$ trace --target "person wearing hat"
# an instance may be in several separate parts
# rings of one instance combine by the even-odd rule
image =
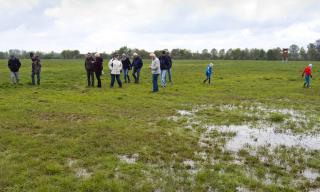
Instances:
[[[122,87],[122,83],[120,78],[120,74],[122,69],[122,63],[119,59],[119,55],[116,53],[115,53],[109,63],[109,68],[111,76],[111,80],[110,87],[113,88],[114,86],[115,79],[116,79],[118,84],[121,89]]]
[[[170,62],[168,57],[167,56],[165,49],[163,52],[162,50],[162,55],[159,57],[161,69],[161,83],[162,87],[166,87],[166,78],[168,70],[170,66]]]
[[[19,70],[21,66],[21,64],[20,60],[13,55],[11,55],[8,61],[8,68],[9,68],[11,72],[10,77],[13,84],[18,84],[19,82]]]
[[[32,62],[32,72],[31,76],[32,80],[32,85],[35,85],[36,84],[35,81],[35,76],[37,76],[37,83],[39,86],[40,84],[40,75],[42,66],[41,65],[40,61],[39,56],[35,55],[34,53],[30,53],[30,57]]]
[[[87,77],[88,87],[94,87],[94,59],[91,53],[88,53],[86,56],[85,64],[85,68],[87,73]]]
[[[308,88],[310,88],[311,80],[310,78],[312,78],[312,69],[313,65],[311,64],[309,64],[304,70],[302,74],[302,78],[305,77],[305,81],[303,87]]]
[[[130,60],[125,53],[123,54],[122,55],[121,62],[122,62],[124,77],[125,83],[130,83],[129,70],[131,70],[132,67],[131,64]]]
[[[208,81],[210,85],[211,83],[211,77],[213,73],[213,64],[211,63],[207,66],[206,71],[206,79],[202,82],[205,83]]]
[[[98,82],[98,83],[97,87],[100,88],[102,87],[101,82],[101,77],[103,69],[103,58],[99,55],[101,54],[97,53],[95,54],[94,63],[94,70],[96,78]]]
[[[143,62],[140,56],[136,53],[134,53],[133,56],[132,66],[133,68],[132,76],[133,76],[135,80],[135,84],[136,82],[137,84],[141,81],[139,80],[140,78],[140,72],[143,66]]]
[[[151,52],[150,56],[152,60],[151,65],[148,67],[151,69],[152,77],[153,88],[153,92],[158,92],[159,88],[158,90],[158,79],[159,75],[161,72],[160,65],[160,61],[153,52],[152,54]]]

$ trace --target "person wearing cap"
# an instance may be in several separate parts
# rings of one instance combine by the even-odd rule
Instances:
[[[152,77],[153,88],[153,92],[158,92],[159,88],[158,90],[158,79],[159,75],[161,72],[160,65],[160,61],[153,52],[152,54],[151,52],[150,56],[152,60],[151,65],[148,67],[151,69]]]
[[[110,88],[113,88],[114,86],[115,79],[116,79],[118,84],[121,89],[122,87],[122,83],[120,78],[120,74],[122,69],[122,63],[119,59],[119,55],[116,53],[115,53],[109,63],[109,71],[110,69],[111,79]]]
[[[310,78],[312,78],[312,66],[314,65],[310,64],[304,69],[304,70],[302,74],[302,79],[304,76],[305,80],[303,87],[308,88],[310,88],[311,80]]]
[[[169,61],[169,65],[168,74],[169,82],[172,83],[172,59],[168,50],[166,50],[166,56],[167,56]]]
[[[159,57],[161,69],[161,83],[162,87],[166,87],[166,78],[167,74],[170,64],[169,58],[167,56],[166,51],[162,51],[162,55]]]
[[[208,81],[210,85],[211,83],[211,78],[213,71],[213,64],[211,63],[207,66],[206,71],[206,79],[202,82],[205,83]]]
[[[94,87],[94,59],[91,53],[88,53],[86,56],[85,64],[85,68],[87,73],[87,77],[88,87]]]
[[[103,58],[99,55],[101,54],[97,53],[95,54],[94,63],[94,70],[96,78],[98,82],[98,83],[97,87],[100,88],[102,87],[101,82],[101,77],[103,69]]]
[[[122,62],[124,77],[125,83],[130,83],[129,70],[131,70],[132,66],[131,65],[130,59],[128,58],[126,54],[122,54],[121,62]]]
[[[37,85],[40,85],[40,75],[42,66],[41,65],[40,61],[39,56],[35,55],[34,53],[30,53],[30,57],[32,62],[32,72],[31,77],[32,81],[32,85],[35,85],[36,84],[35,81],[35,76],[37,76],[37,81]]]
[[[140,72],[143,66],[143,62],[140,56],[136,53],[134,53],[133,56],[132,66],[133,68],[132,76],[133,76],[135,80],[135,84],[136,83],[138,84],[140,81]]]
[[[8,68],[9,68],[11,72],[10,77],[13,84],[18,84],[19,82],[19,70],[21,66],[21,64],[20,60],[13,55],[11,55],[8,61]]]

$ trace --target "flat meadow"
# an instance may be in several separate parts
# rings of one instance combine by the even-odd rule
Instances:
[[[320,83],[319,62],[313,62],[313,78],[310,89],[303,88],[302,70],[310,62],[252,61],[214,61],[214,77],[211,85],[203,84],[206,65],[211,61],[177,60],[173,62],[173,82],[156,94],[152,93],[151,74],[148,68],[150,60],[145,60],[141,76],[141,84],[124,84],[123,88],[109,88],[110,79],[105,61],[105,74],[102,78],[103,89],[86,87],[86,74],[84,68],[84,60],[42,60],[42,79],[40,87],[30,85],[31,64],[30,60],[22,60],[21,77],[21,85],[12,85],[9,81],[9,72],[6,60],[0,60],[0,191],[198,191],[320,191]]]

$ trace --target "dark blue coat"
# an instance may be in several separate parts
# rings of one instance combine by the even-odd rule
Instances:
[[[160,62],[160,66],[161,70],[165,70],[170,69],[170,61],[168,56],[164,55],[163,55],[159,57]]]
[[[137,69],[139,69],[143,67],[143,62],[141,58],[139,57],[135,57],[137,58],[134,58],[132,62],[132,66]]]

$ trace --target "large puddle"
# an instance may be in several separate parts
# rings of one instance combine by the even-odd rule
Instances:
[[[291,133],[277,133],[274,128],[265,128],[261,129],[251,128],[247,125],[216,126],[208,126],[208,130],[217,130],[224,133],[231,132],[235,133],[235,136],[231,138],[226,144],[226,149],[236,152],[247,146],[256,147],[264,146],[273,147],[281,146],[292,147],[299,147],[311,150],[320,150],[320,135],[295,135]]]

